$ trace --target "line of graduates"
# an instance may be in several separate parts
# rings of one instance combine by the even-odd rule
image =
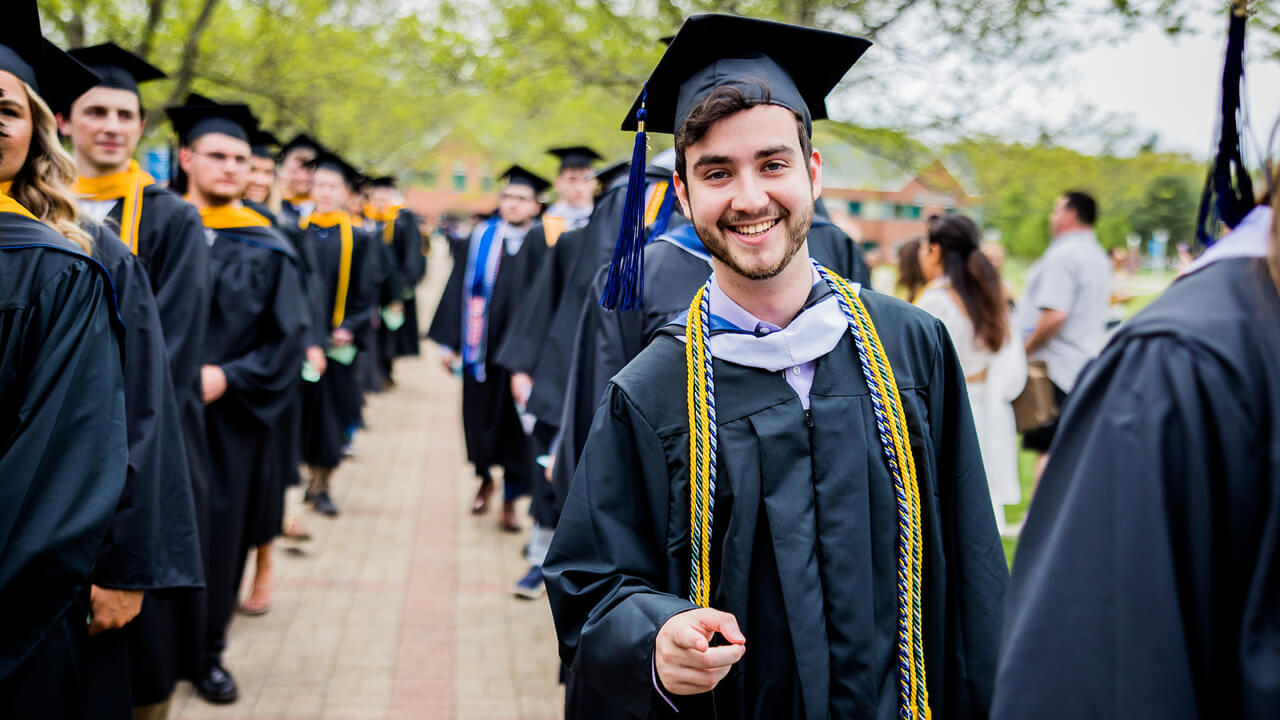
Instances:
[[[304,137],[285,150],[309,152],[291,180],[314,183],[315,200],[302,217],[272,213],[276,170],[267,135],[244,104],[222,104],[195,94],[165,112],[178,137],[175,177],[165,188],[132,159],[147,119],[137,85],[165,75],[141,59],[111,44],[61,51],[42,37],[35,3],[20,2],[0,33],[0,115],[4,182],[0,187],[0,260],[6,318],[0,331],[4,509],[0,605],[8,619],[0,648],[0,717],[164,718],[177,680],[189,679],[210,702],[234,702],[239,688],[221,659],[249,553],[257,547],[255,591],[242,609],[257,615],[269,606],[271,542],[283,532],[285,486],[297,483],[299,460],[310,464],[311,499],[318,511],[335,514],[327,484],[359,419],[362,394],[353,361],[364,348],[383,348],[387,358],[416,352],[412,289],[425,271],[416,219],[399,207],[393,179],[381,178],[366,217],[353,222],[344,207],[357,179],[351,167]],[[370,351],[368,364],[389,373]]]

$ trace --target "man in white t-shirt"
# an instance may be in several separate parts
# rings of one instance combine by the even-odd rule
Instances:
[[[1053,239],[1047,251],[1031,268],[1021,303],[1015,317],[1015,325],[1024,341],[1028,359],[1045,361],[1060,409],[1086,363],[1101,350],[1106,338],[1106,315],[1111,293],[1111,265],[1094,232],[1097,215],[1097,202],[1085,192],[1070,191],[1058,198],[1049,219]],[[1045,465],[1057,420],[1024,434],[1023,446],[1039,453],[1036,471],[1037,479]]]

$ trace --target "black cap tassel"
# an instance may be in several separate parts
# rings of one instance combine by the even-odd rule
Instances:
[[[1252,182],[1244,163],[1242,141],[1246,121],[1243,102],[1243,90],[1245,47],[1245,30],[1249,14],[1246,0],[1234,0],[1231,5],[1226,56],[1223,72],[1220,116],[1218,120],[1218,139],[1215,155],[1210,166],[1197,216],[1197,241],[1204,246],[1210,245],[1217,239],[1220,222],[1230,228],[1239,224],[1255,205]]]
[[[627,189],[619,233],[600,304],[610,310],[634,310],[640,308],[643,296],[644,205],[647,140],[645,130],[646,110],[644,101],[647,91],[642,94],[641,104],[636,114],[638,126],[631,162]]]

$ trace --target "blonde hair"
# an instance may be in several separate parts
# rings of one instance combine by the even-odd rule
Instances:
[[[59,142],[55,116],[42,98],[31,88],[24,84],[28,99],[32,118],[32,138],[26,161],[13,180],[10,195],[40,220],[80,247],[86,253],[92,253],[92,236],[78,225],[79,211],[76,197],[70,188],[77,176],[76,167],[73,160]]]

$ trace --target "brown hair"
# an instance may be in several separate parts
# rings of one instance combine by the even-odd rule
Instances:
[[[895,285],[904,291],[908,302],[914,302],[926,283],[919,259],[919,251],[921,239],[917,237],[905,241],[898,249],[897,255],[898,271],[898,279]]]
[[[49,107],[31,87],[24,85],[28,98],[32,120],[32,138],[25,163],[13,179],[10,195],[25,207],[38,219],[81,248],[86,253],[92,253],[92,239],[88,232],[78,225],[79,211],[76,198],[70,187],[77,177],[75,164],[58,140],[56,119]]]
[[[930,220],[928,227],[928,242],[940,245],[943,273],[948,277],[952,288],[958,295],[974,327],[974,334],[993,352],[998,351],[1006,340],[1009,330],[1009,320],[1003,283],[998,272],[983,252],[979,251],[981,234],[976,224],[968,217],[953,214]]]
[[[748,99],[738,87],[726,85],[718,87],[694,106],[688,116],[675,133],[676,173],[687,183],[685,152],[689,146],[701,140],[715,123],[736,113],[758,105],[770,104],[770,94],[767,84],[757,79],[760,96],[758,100]],[[812,152],[812,142],[803,120],[797,114],[796,119],[799,142],[806,169],[809,165]]]

